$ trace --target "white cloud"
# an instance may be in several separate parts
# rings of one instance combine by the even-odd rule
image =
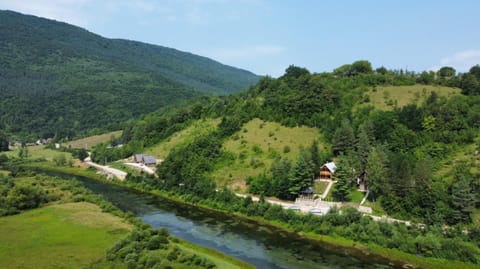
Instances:
[[[480,64],[480,49],[470,49],[472,50],[467,50],[455,53],[447,57],[445,57],[440,60],[440,64],[435,66],[430,69],[433,70],[437,70],[444,66],[450,66],[454,68],[459,72],[464,72],[468,71],[471,67],[475,65]]]

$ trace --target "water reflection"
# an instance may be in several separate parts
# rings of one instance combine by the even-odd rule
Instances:
[[[190,206],[182,205],[154,196],[91,180],[79,178],[86,187],[103,196],[118,207],[125,211],[131,211],[134,215],[139,217],[145,222],[156,228],[167,228],[173,235],[196,244],[212,248],[245,261],[263,269],[290,269],[299,268],[304,269],[325,268],[392,268],[386,265],[375,264],[370,261],[360,260],[342,253],[335,252],[316,243],[303,240],[285,232],[271,227],[259,225],[255,222],[239,220],[226,215],[214,213]]]

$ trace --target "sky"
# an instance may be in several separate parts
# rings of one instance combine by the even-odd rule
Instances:
[[[480,64],[480,31],[478,19],[480,8],[480,1],[472,0],[445,1],[441,0],[408,0],[396,1],[372,0],[177,0],[0,0],[0,9],[6,9],[74,24],[104,37],[129,39],[173,48],[208,57],[223,63],[248,70],[260,75],[280,76],[289,65],[305,67],[312,72],[330,72],[339,66],[359,60],[369,60],[374,68],[384,66],[390,69],[406,69],[410,71],[437,70],[443,66],[450,66],[461,72],[467,72],[472,65]]]

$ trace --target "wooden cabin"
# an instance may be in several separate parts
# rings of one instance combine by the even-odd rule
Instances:
[[[336,166],[334,162],[329,162],[327,163],[323,164],[320,170],[320,179],[324,179],[333,180],[333,175],[336,169]]]

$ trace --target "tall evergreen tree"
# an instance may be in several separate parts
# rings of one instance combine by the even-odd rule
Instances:
[[[292,167],[291,161],[287,158],[278,158],[273,161],[270,169],[272,176],[272,195],[282,199],[290,199],[290,194],[289,190],[290,186],[289,176],[291,172],[291,165]]]
[[[356,148],[357,152],[361,165],[362,169],[365,169],[370,151],[371,147],[371,142],[365,129],[361,127],[359,130],[356,142]]]
[[[305,151],[302,149],[293,168],[292,173],[290,177],[290,186],[289,191],[292,196],[296,196],[303,190],[311,186],[312,182],[312,175],[311,164],[306,157]]]
[[[5,135],[4,137],[4,135],[0,133],[0,152],[4,151],[8,151],[9,149],[8,141],[7,139]]]
[[[474,210],[475,198],[474,194],[472,193],[471,188],[467,179],[461,177],[460,180],[455,183],[452,187],[452,219],[456,222],[454,223],[463,222],[467,223],[471,222],[471,215]]]
[[[461,165],[455,168],[456,176],[455,178],[456,182],[452,185],[451,194],[451,205],[452,211],[451,218],[452,224],[461,222],[466,223],[470,223],[472,220],[472,214],[475,208],[475,204],[476,200],[475,194],[472,189],[471,175],[467,169],[468,169],[465,165]]]
[[[317,176],[319,173],[321,165],[322,165],[319,151],[318,146],[319,148],[318,141],[316,140],[314,140],[310,148],[310,158],[313,165],[313,172],[314,176]]]
[[[367,164],[366,170],[368,174],[367,179],[368,189],[370,192],[369,198],[373,200],[377,199],[381,194],[391,191],[390,187],[386,183],[388,158],[382,146],[376,146],[378,147],[373,147],[368,159]]]
[[[334,188],[332,192],[333,197],[338,200],[343,202],[348,200],[349,187],[351,179],[350,174],[351,176],[351,168],[348,164],[348,163],[344,158],[342,155],[337,162],[337,168],[335,171],[334,178],[337,182],[335,183]]]
[[[346,153],[347,150],[352,150],[354,145],[354,142],[355,138],[353,129],[351,126],[350,122],[348,120],[344,120],[339,128],[337,128],[334,134],[334,135],[332,143],[332,149],[335,155],[339,155],[341,152]]]

